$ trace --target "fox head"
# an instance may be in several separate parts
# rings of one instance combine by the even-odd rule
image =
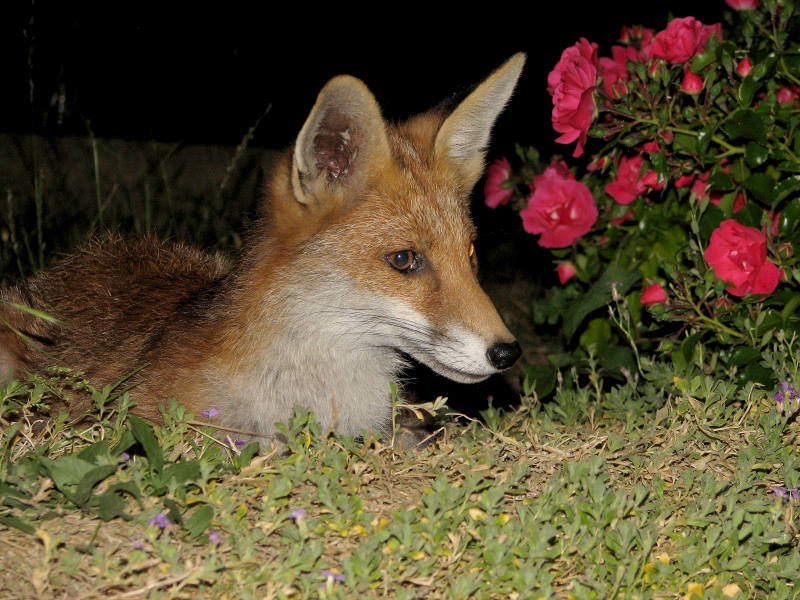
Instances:
[[[494,123],[511,96],[526,59],[521,52],[513,56],[474,89],[452,110],[434,109],[397,124],[387,123],[373,94],[360,79],[345,75],[335,77],[322,89],[290,152],[286,156],[273,181],[265,222],[269,223],[264,236],[277,261],[292,256],[287,272],[304,272],[316,282],[313,288],[288,275],[279,283],[289,299],[285,311],[314,315],[314,327],[326,330],[330,336],[376,349],[408,355],[442,375],[458,382],[477,382],[513,365],[522,351],[478,281],[474,242],[476,231],[470,217],[470,193],[485,169],[485,155]]]

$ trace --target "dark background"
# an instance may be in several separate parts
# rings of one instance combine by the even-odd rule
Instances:
[[[649,2],[645,0],[598,2],[546,2],[470,4],[346,3],[209,3],[131,2],[79,3],[56,1],[17,2],[12,0],[0,8],[0,131],[9,133],[82,134],[138,140],[235,145],[269,108],[251,144],[278,149],[292,142],[322,85],[334,74],[347,73],[361,77],[375,93],[388,118],[395,120],[425,109],[479,81],[516,51],[528,52],[528,62],[515,98],[496,126],[492,155],[511,154],[515,142],[539,147],[543,152],[572,150],[553,147],[546,77],[563,50],[583,36],[600,44],[599,56],[607,56],[623,25],[641,24],[657,30],[665,27],[669,16],[693,16],[708,24],[720,21],[726,7],[723,0]],[[66,101],[60,113],[53,101],[61,91]]]

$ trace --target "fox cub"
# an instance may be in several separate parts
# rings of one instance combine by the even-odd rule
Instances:
[[[215,425],[259,438],[263,445],[276,433],[275,424],[287,421],[295,404],[312,411],[321,425],[345,435],[390,433],[392,410],[391,382],[399,378],[410,357],[456,382],[478,382],[513,365],[522,351],[478,281],[469,196],[485,168],[485,152],[494,123],[511,96],[526,60],[522,52],[513,56],[476,87],[453,110],[434,109],[397,124],[386,122],[372,93],[361,80],[343,74],[324,85],[295,142],[274,165],[258,219],[241,257],[234,261],[181,244],[145,239],[130,241],[108,234],[29,279],[0,291],[0,381],[61,366],[83,373],[97,388],[130,377],[133,413],[156,422],[162,417],[158,407],[174,398],[195,415],[216,408]],[[88,399],[75,396],[68,409],[77,416],[88,408]],[[54,317],[56,321],[42,319],[35,310]]]

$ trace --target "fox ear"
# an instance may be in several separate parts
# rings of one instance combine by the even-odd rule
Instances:
[[[341,193],[348,192],[348,196],[357,195],[366,183],[369,173],[368,165],[377,165],[390,157],[389,144],[381,111],[373,95],[362,81],[349,75],[340,75],[330,80],[319,93],[317,100],[299,134],[295,144],[292,171],[292,183],[295,196],[298,201],[305,204],[311,203],[322,194]]]
[[[527,56],[521,52],[514,55],[474,89],[455,109],[443,123],[436,137],[435,148],[436,156],[446,156],[459,169],[470,184],[470,188],[474,186],[482,175],[485,167],[485,157],[492,129],[497,118],[509,100],[517,83]]]

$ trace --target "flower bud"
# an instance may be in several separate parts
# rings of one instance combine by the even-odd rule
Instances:
[[[562,285],[572,278],[577,272],[576,268],[572,262],[566,261],[559,264],[556,269],[559,280]]]
[[[689,94],[696,94],[703,90],[703,81],[701,77],[691,71],[687,66],[684,70],[684,78],[681,87],[682,91]]]
[[[741,76],[744,77],[749,73],[753,66],[749,58],[750,57],[745,57],[737,64],[736,69],[737,73]]]
[[[645,287],[641,296],[640,301],[642,305],[648,305],[658,303],[666,303],[667,299],[666,292],[660,283],[656,282]]]

